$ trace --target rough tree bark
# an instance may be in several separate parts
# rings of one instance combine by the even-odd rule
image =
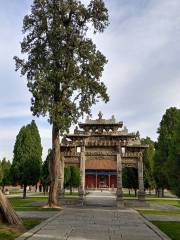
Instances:
[[[50,186],[48,203],[49,207],[55,207],[59,206],[59,202],[58,198],[59,192],[59,182],[60,164],[60,150],[59,133],[59,129],[53,123],[52,132],[52,157],[50,160],[49,164],[50,182]]]
[[[18,225],[22,225],[22,222],[20,218],[12,207],[9,201],[0,190],[0,213],[1,221],[4,222],[9,223],[7,224]]]
[[[23,199],[27,198],[26,197],[26,192],[27,186],[28,185],[24,184],[23,189]]]

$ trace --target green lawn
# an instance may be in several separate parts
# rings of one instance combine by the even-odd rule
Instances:
[[[159,215],[174,216],[178,216],[176,215],[180,216],[180,211],[175,211],[171,210],[173,211],[165,210],[140,210],[138,211],[142,214],[150,214]]]
[[[11,198],[9,199],[13,207],[16,211],[55,211],[59,209],[46,208],[43,208],[44,204],[45,206],[47,202],[47,197],[27,197],[26,199],[15,197],[16,198]],[[35,203],[35,205],[32,205],[32,203]]]
[[[13,240],[25,232],[39,224],[46,219],[34,218],[25,218],[27,219],[22,219],[23,221],[23,226],[14,226],[2,224],[0,224],[0,240]]]
[[[163,199],[152,199],[150,200],[145,200],[149,203],[155,203],[165,205],[163,204],[168,205],[170,205],[178,207],[180,207],[180,199],[175,200],[167,199],[169,200]]]
[[[180,240],[180,222],[169,222],[157,221],[153,221],[151,222],[155,225],[166,234],[173,240]]]

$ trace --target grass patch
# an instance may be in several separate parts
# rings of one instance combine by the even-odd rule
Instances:
[[[173,240],[180,240],[180,222],[169,222],[157,221],[153,221],[151,222],[155,225],[166,234]]]
[[[25,232],[31,229],[45,220],[44,218],[40,219],[41,218],[25,218],[27,219],[22,219],[23,221],[23,226],[13,226],[6,224],[0,224],[0,240],[13,240]]]
[[[44,204],[45,206],[47,202],[47,197],[27,197],[26,199],[20,198],[10,198],[9,200],[11,203],[13,207],[16,211],[57,211],[60,209],[44,208],[43,209]]]
[[[154,199],[150,200],[145,200],[149,203],[155,203],[165,205],[170,205],[175,206],[180,208],[180,199],[174,200],[167,199],[169,200],[163,199]]]
[[[23,224],[26,230],[29,230],[33,228],[37,225],[38,225],[43,221],[47,219],[41,218],[23,218],[22,221],[23,219]]]
[[[180,211],[176,211],[162,210],[140,210],[138,211],[142,214],[148,214],[159,215],[174,216],[180,216]]]

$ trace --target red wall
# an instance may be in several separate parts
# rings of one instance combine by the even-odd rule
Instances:
[[[110,177],[110,186],[113,187],[112,185],[114,185],[114,188],[118,187],[117,186],[117,176],[113,175]]]
[[[85,180],[85,187],[88,188],[95,188],[96,186],[96,176],[92,175],[86,175]]]
[[[94,175],[86,175],[85,180],[85,187],[88,188],[96,188],[96,176]],[[105,180],[104,182],[107,188],[111,187],[112,189],[113,185],[115,189],[117,186],[117,177],[113,175],[111,176],[110,177],[110,187],[109,184],[109,176],[107,175],[105,176]],[[100,177],[98,174],[97,179],[97,188],[99,188]]]

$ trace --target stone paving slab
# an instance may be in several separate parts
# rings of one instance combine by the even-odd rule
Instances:
[[[49,218],[55,215],[56,213],[57,215],[57,211],[17,211],[17,213],[20,217],[25,218]]]
[[[61,212],[50,219],[45,223],[35,230],[33,234],[29,235],[28,238],[23,238],[19,237],[18,240],[48,240],[50,239],[67,240],[120,240],[159,240],[168,240],[169,238],[135,211],[131,209],[122,210],[92,209],[80,209],[68,208],[61,211]]]
[[[153,221],[175,221],[180,222],[180,216],[174,216],[162,215],[148,214],[143,214],[143,216],[145,216],[148,220]]]

